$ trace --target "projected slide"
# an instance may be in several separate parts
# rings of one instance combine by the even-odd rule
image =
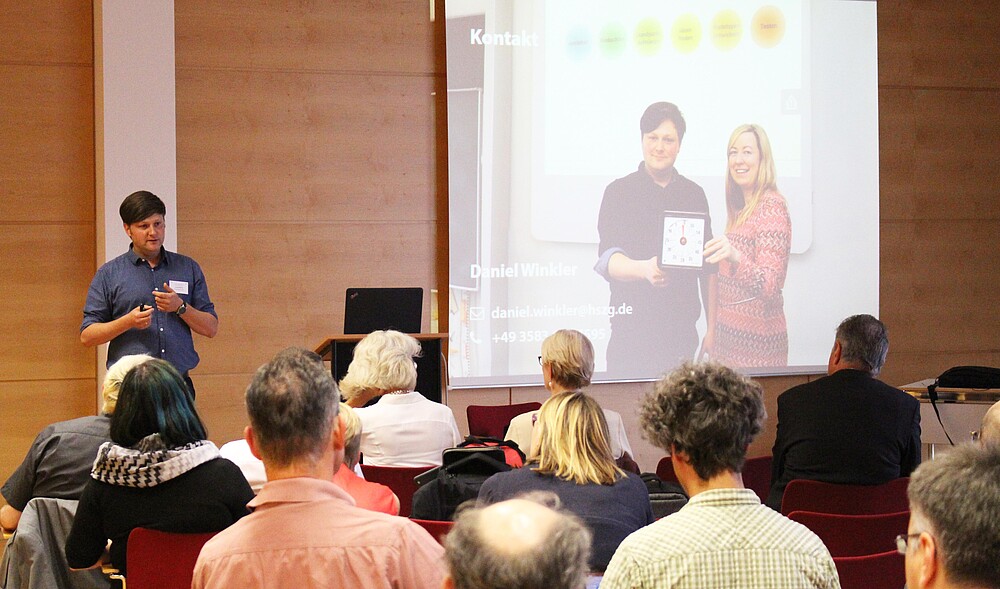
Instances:
[[[450,282],[450,379],[455,387],[538,383],[540,341],[560,327],[587,333],[597,349],[597,381],[653,379],[686,358],[714,358],[753,374],[804,373],[826,365],[834,327],[844,316],[878,309],[878,148],[875,2],[843,1],[745,1],[447,0]]]

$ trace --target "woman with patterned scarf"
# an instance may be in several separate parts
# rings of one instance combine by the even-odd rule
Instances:
[[[238,467],[219,456],[217,447],[210,442],[182,377],[167,361],[153,359],[132,369],[122,381],[117,408],[110,425],[111,441],[100,447],[87,485],[81,497],[74,522],[66,544],[66,554],[69,565],[74,568],[88,568],[98,564],[110,538],[109,560],[114,567],[126,574],[126,550],[128,535],[136,526],[172,532],[205,532],[223,530],[248,512],[246,505],[254,495]]]

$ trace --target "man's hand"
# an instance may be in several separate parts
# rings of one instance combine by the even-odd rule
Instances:
[[[621,281],[646,281],[654,287],[663,287],[668,283],[667,275],[659,266],[657,257],[653,257],[646,260],[635,260],[621,252],[617,252],[609,260],[608,269],[609,277]]]
[[[131,310],[128,315],[130,328],[141,329],[146,329],[151,325],[153,310],[151,306],[141,305]]]
[[[655,256],[647,260],[639,262],[641,266],[642,277],[649,282],[652,286],[659,287],[667,286],[667,276],[659,266],[658,260]]]
[[[168,283],[163,283],[163,291],[154,290],[153,292],[156,302],[156,306],[159,311],[174,313],[179,309],[183,302],[179,295],[171,288]]]

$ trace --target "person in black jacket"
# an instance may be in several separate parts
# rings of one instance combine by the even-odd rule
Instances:
[[[98,565],[110,538],[109,558],[112,565],[125,575],[128,535],[136,527],[187,533],[220,531],[248,513],[247,503],[255,496],[237,465],[219,456],[218,448],[207,438],[205,429],[194,407],[193,399],[182,377],[174,367],[164,360],[152,359],[130,370],[123,379],[118,403],[110,425],[111,440],[100,447],[87,484],[82,493],[65,549],[68,565],[76,570]]]
[[[784,489],[792,479],[806,479],[840,484],[877,485],[899,477],[907,477],[919,464],[921,459],[919,402],[913,397],[876,379],[885,361],[889,344],[887,331],[883,323],[871,315],[862,314],[849,317],[839,325],[828,365],[828,376],[794,387],[778,397],[777,435],[773,450],[772,482],[767,504],[780,511]]]

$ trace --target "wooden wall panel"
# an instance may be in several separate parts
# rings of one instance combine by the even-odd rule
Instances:
[[[37,377],[26,381],[0,380],[0,413],[3,417],[3,432],[0,436],[0,480],[5,481],[23,459],[36,435],[49,423],[97,413],[93,379],[49,379]]]
[[[219,446],[229,441],[242,438],[244,429],[248,422],[245,409],[245,392],[255,372],[251,371],[246,373],[218,374],[197,377],[196,382],[198,411],[208,431],[209,438]],[[203,395],[202,390],[212,391],[216,394]]]
[[[989,253],[1000,248],[1000,216],[996,186],[1000,184],[1000,169],[986,147],[1000,142],[1000,120],[994,115],[1000,107],[1000,73],[993,64],[1000,53],[1000,42],[993,33],[1000,21],[993,2],[975,1],[960,5],[883,0],[879,2],[881,256],[881,314],[890,329],[890,353],[881,379],[899,385],[931,377],[956,364],[998,365],[1000,356],[1000,294],[992,287],[999,275]]]
[[[3,187],[3,196],[0,200],[0,219],[5,223],[69,222],[93,225],[94,213],[93,201],[84,197],[94,192],[93,119],[93,71],[91,66],[61,65],[0,65],[0,138],[0,183]],[[90,239],[82,244],[89,248],[94,241]]]
[[[205,271],[211,295],[220,315],[220,333],[213,339],[197,338],[196,345],[203,361],[194,375],[242,372],[251,372],[282,348],[292,345],[312,348],[331,335],[343,332],[344,289],[355,286],[422,286],[429,289],[433,284],[433,267],[428,261],[437,227],[434,223],[398,223],[385,225],[374,223],[204,224],[191,222],[183,241],[192,245],[185,251],[199,261]],[[225,248],[220,248],[220,233],[233,233]],[[197,384],[200,400],[202,387]]]
[[[0,381],[25,381],[70,378],[95,378],[94,350],[85,348],[79,343],[79,329],[86,292],[94,271],[93,250],[94,233],[93,224],[6,225],[0,233],[0,259],[16,263],[2,265],[4,275],[2,291],[3,307],[13,310],[5,319],[5,336],[0,339],[0,357],[14,361],[0,362]],[[92,255],[86,262],[74,248]]]
[[[881,217],[883,223],[912,220],[1000,220],[996,185],[1000,182],[1000,168],[996,164],[996,158],[987,147],[1000,140],[1000,116],[981,117],[981,113],[996,112],[1000,105],[1000,92],[912,89],[881,89],[880,94],[880,169]]]
[[[992,0],[974,0],[958,3],[946,3],[929,0],[878,0],[879,66],[880,85],[908,87],[953,87],[968,91],[978,89],[996,89],[1000,84],[1000,70],[996,66],[997,56],[1000,52],[1000,39],[996,34],[1000,21],[996,3]]]
[[[91,2],[75,0],[3,0],[0,23],[0,277],[0,308],[6,309],[5,334],[0,349],[0,480],[5,480],[22,459],[35,435],[49,423],[96,412],[95,352],[79,345],[78,334],[84,297],[95,267],[94,202],[93,42]]]
[[[297,0],[293,2],[270,1],[254,4],[252,8],[241,0],[175,0],[177,68],[236,68],[253,71],[312,72],[386,72],[397,79],[406,75],[431,73],[435,57],[433,26],[429,19],[429,3],[425,1],[403,0]],[[349,93],[354,89],[346,86],[344,92]]]
[[[93,61],[93,5],[91,1],[77,0],[0,0],[0,13],[3,17],[0,21],[0,63],[85,65],[90,66]]]
[[[254,369],[285,345],[312,346],[342,330],[344,290],[353,286],[420,286],[425,288],[425,329],[429,327],[429,290],[438,287],[442,223],[438,163],[444,159],[437,142],[440,109],[433,94],[444,74],[436,68],[434,25],[428,20],[428,4],[405,1],[357,2],[270,2],[248,9],[245,3],[221,1],[199,2],[180,0],[175,3],[178,135],[178,240],[182,250],[203,264],[222,323],[216,339],[196,342],[203,361],[194,375],[200,405],[214,432],[237,435],[245,421],[241,395]]]
[[[178,223],[190,221],[321,222],[357,220],[388,223],[436,219],[433,78],[288,72],[244,72],[228,70],[178,70],[178,176],[183,185],[178,202]]]

